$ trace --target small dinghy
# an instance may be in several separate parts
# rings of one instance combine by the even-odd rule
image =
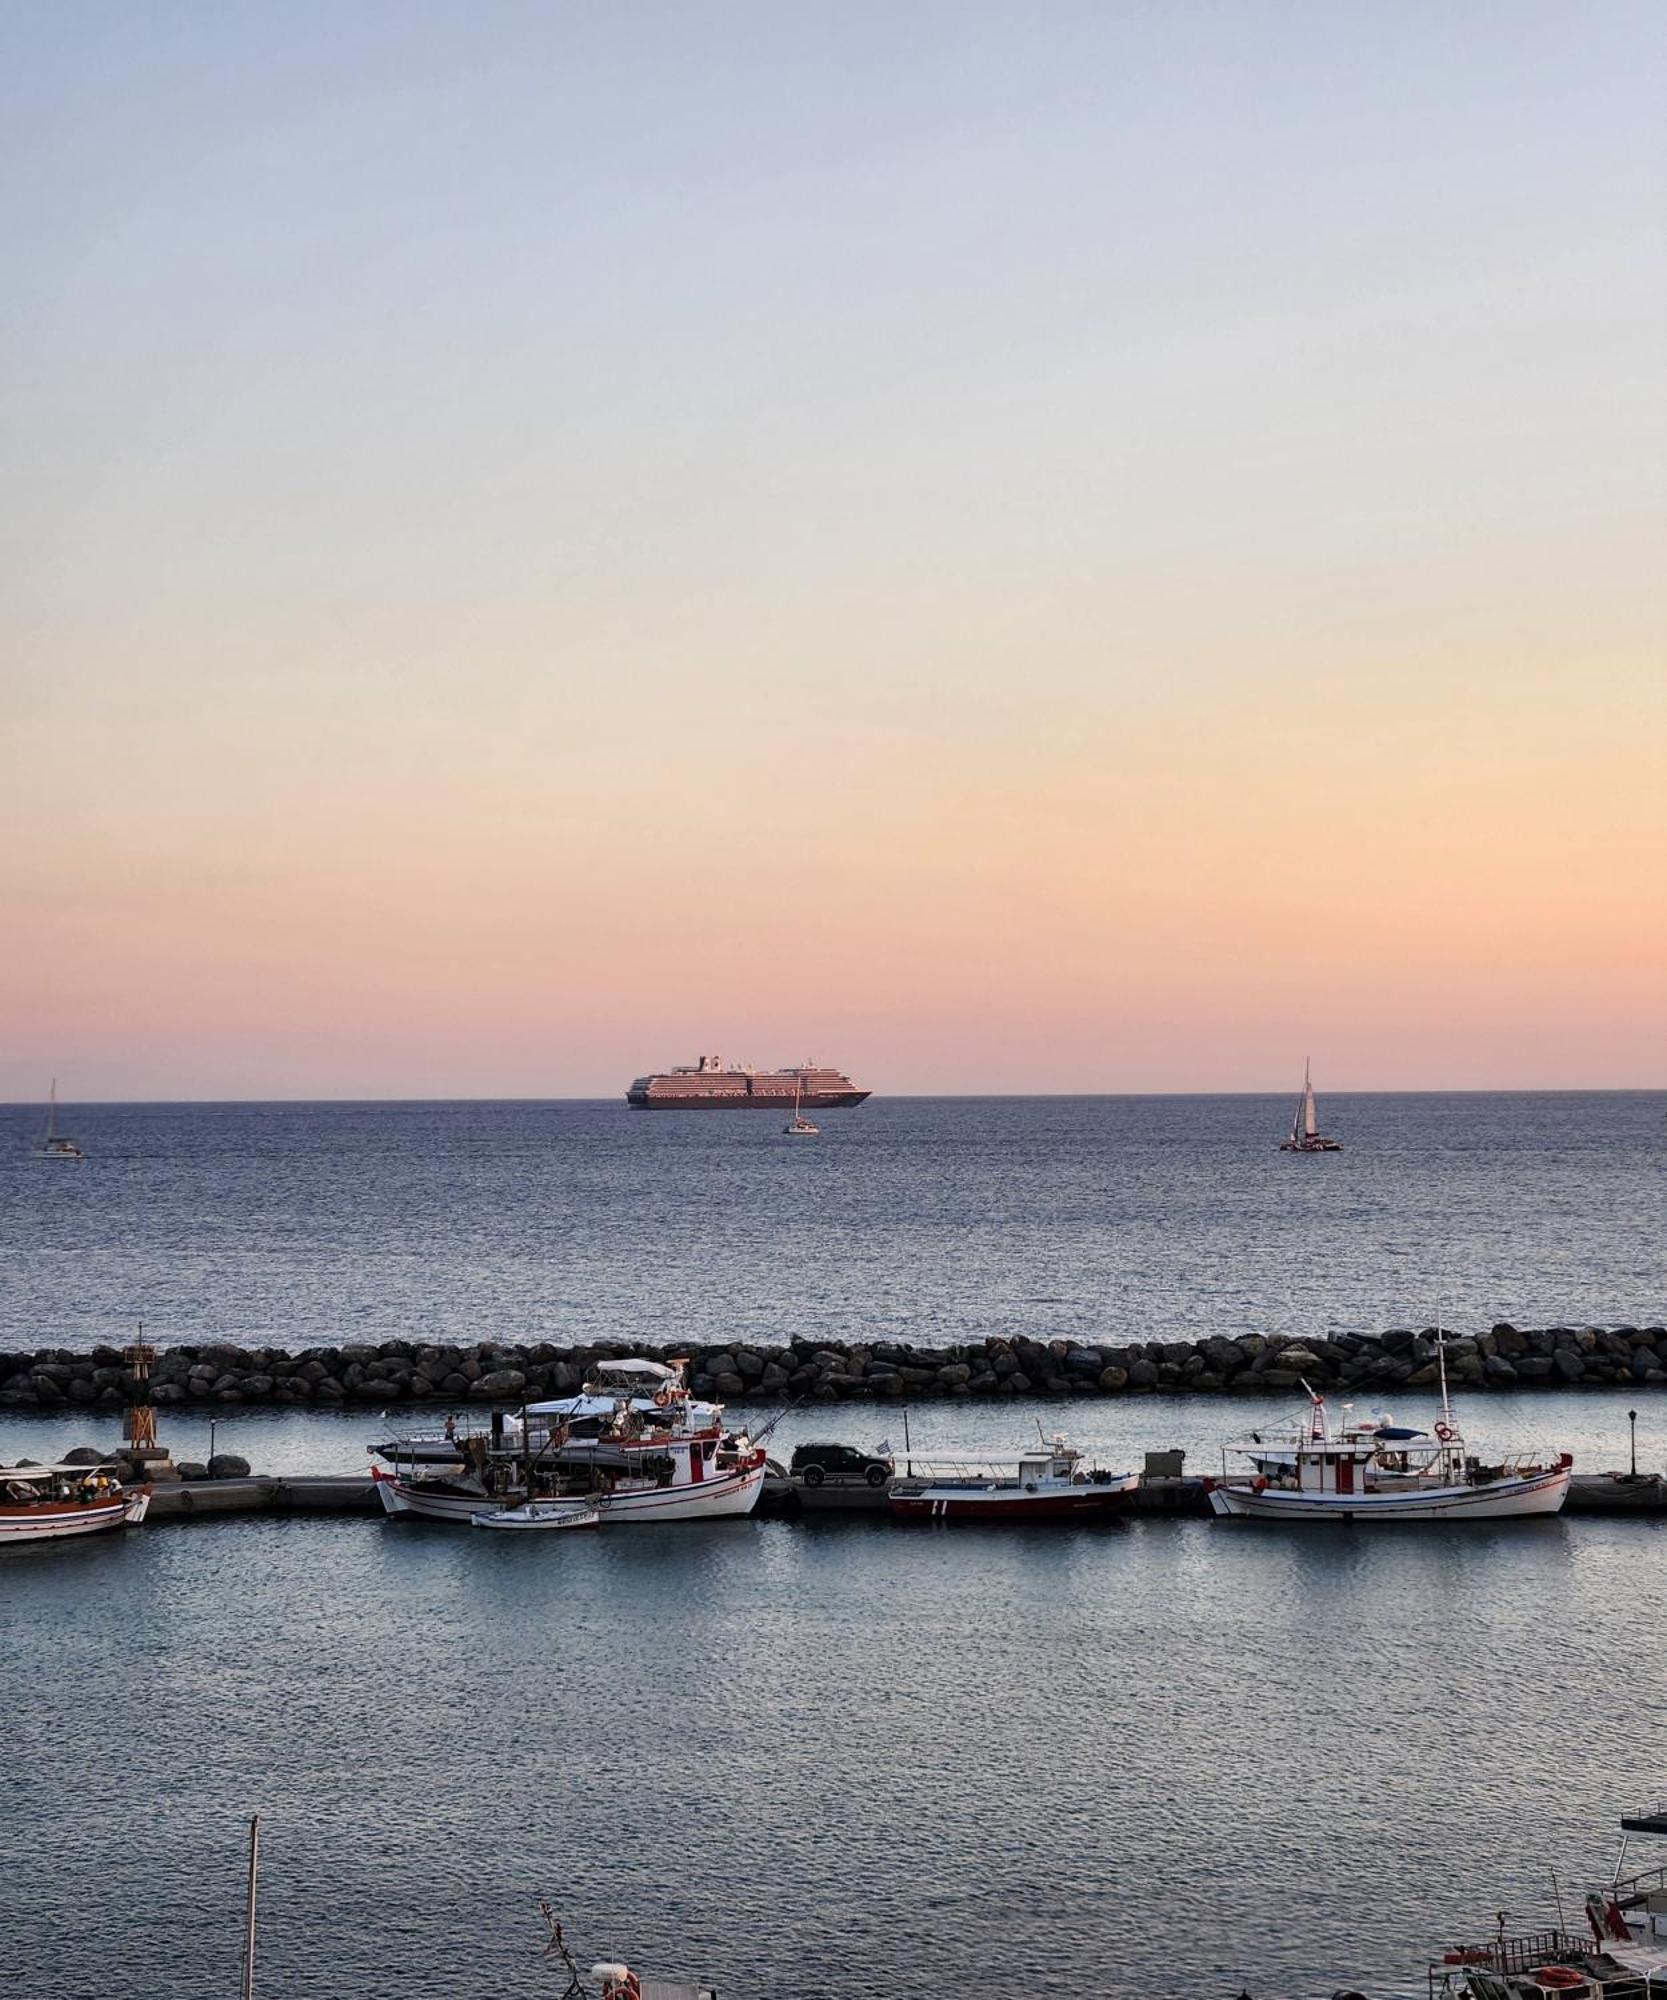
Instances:
[[[497,1529],[537,1529],[594,1528],[600,1524],[600,1510],[593,1504],[582,1501],[536,1500],[516,1506],[475,1512],[470,1518],[475,1527]]]

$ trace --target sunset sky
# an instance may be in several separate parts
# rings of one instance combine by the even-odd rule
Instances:
[[[883,1091],[1287,1089],[1309,1054],[1332,1089],[1667,1084],[1667,9],[1651,4],[681,4],[89,4],[15,0],[0,12],[0,408],[0,1098],[180,1097],[602,1094],[706,1048],[772,1064],[815,1053]]]

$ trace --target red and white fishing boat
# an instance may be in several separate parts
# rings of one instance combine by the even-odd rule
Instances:
[[[63,1465],[0,1467],[0,1545],[99,1533],[142,1522],[152,1493],[149,1484],[127,1489],[113,1474],[98,1466]]]
[[[518,1414],[496,1416],[486,1432],[455,1432],[446,1440],[459,1462],[451,1469],[424,1469],[420,1454],[434,1441],[415,1439],[377,1448],[392,1464],[392,1471],[375,1470],[377,1489],[387,1513],[461,1522],[531,1503],[583,1501],[595,1508],[601,1523],[674,1522],[750,1514],[758,1500],[766,1473],[766,1452],[745,1434],[725,1427],[722,1405],[695,1399],[687,1388],[684,1363],[631,1359],[599,1363],[593,1377],[576,1396],[529,1404]]]
[[[1078,1521],[1109,1517],[1129,1511],[1139,1478],[1084,1464],[1083,1455],[1057,1434],[1012,1461],[962,1461],[925,1463],[917,1475],[912,1460],[904,1477],[893,1482],[887,1499],[894,1517],[952,1522]]]
[[[1262,1435],[1223,1450],[1223,1477],[1205,1482],[1215,1515],[1269,1521],[1407,1521],[1516,1518],[1557,1513],[1568,1495],[1573,1459],[1566,1451],[1550,1462],[1526,1455],[1486,1460],[1468,1449],[1448,1396],[1443,1346],[1438,1341],[1443,1413],[1429,1434],[1378,1422],[1332,1430],[1324,1397],[1305,1384],[1311,1402],[1305,1421],[1290,1434]],[[1230,1471],[1231,1459],[1249,1459],[1249,1472]]]

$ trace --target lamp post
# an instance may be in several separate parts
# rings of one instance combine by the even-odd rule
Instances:
[[[1636,1446],[1636,1423],[1637,1413],[1636,1409],[1630,1409],[1628,1413],[1631,1446],[1630,1453],[1630,1471],[1633,1478],[1637,1477]]]

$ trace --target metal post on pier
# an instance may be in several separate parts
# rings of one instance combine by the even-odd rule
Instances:
[[[260,1818],[258,1814],[251,1816],[249,1824],[249,1848],[245,1932],[241,2000],[254,2000],[254,1985]]]
[[[1628,1414],[1630,1437],[1630,1473],[1634,1479],[1637,1475],[1636,1444],[1636,1427],[1637,1413],[1636,1409],[1629,1409]]]

